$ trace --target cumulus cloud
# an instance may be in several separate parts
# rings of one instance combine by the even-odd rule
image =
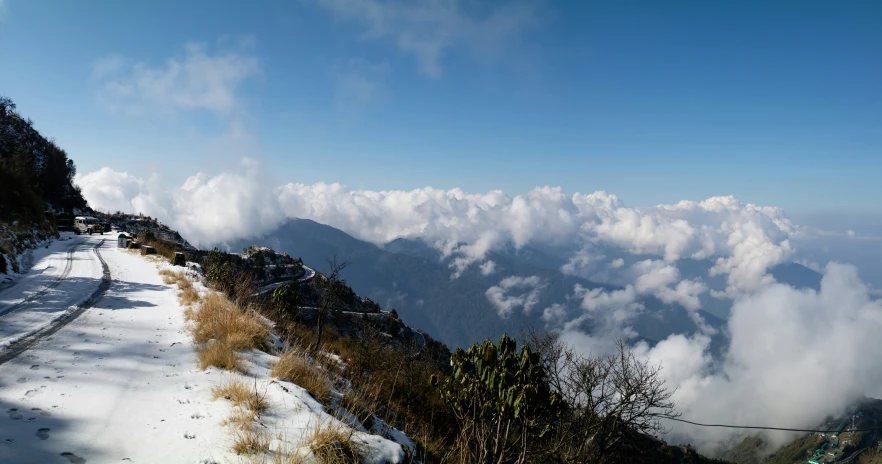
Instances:
[[[490,287],[485,293],[488,300],[494,307],[502,318],[507,318],[516,308],[522,308],[524,313],[528,313],[538,304],[540,293],[545,284],[540,277],[536,276],[524,277],[510,276],[501,280],[498,285]]]
[[[699,202],[688,202],[644,208],[628,208],[614,195],[603,192],[567,195],[558,187],[539,187],[514,198],[503,192],[469,193],[456,189],[446,191],[429,187],[407,191],[352,190],[340,184],[317,183],[311,185],[291,183],[276,187],[262,179],[255,165],[244,172],[208,177],[200,173],[187,183],[204,182],[199,189],[222,193],[221,185],[236,197],[219,205],[226,217],[250,222],[246,230],[231,229],[217,236],[212,220],[198,221],[189,219],[200,215],[190,188],[163,189],[153,181],[106,169],[77,178],[91,204],[104,209],[124,210],[128,202],[132,212],[149,209],[198,243],[208,246],[265,232],[287,218],[307,218],[336,227],[363,240],[383,244],[398,238],[420,239],[438,249],[457,277],[475,263],[483,263],[482,272],[489,273],[493,267],[485,261],[489,252],[511,245],[519,247],[534,243],[578,250],[561,270],[597,280],[636,285],[635,291],[694,308],[704,285],[697,281],[678,284],[675,262],[683,258],[716,258],[711,274],[727,276],[727,290],[715,295],[733,297],[773,282],[768,269],[791,258],[793,251],[788,238],[798,230],[779,209],[744,204],[732,197],[715,197]],[[610,261],[602,250],[612,248],[631,253],[660,256],[635,273],[620,257]],[[199,200],[210,201],[208,194]]]
[[[404,2],[377,0],[316,0],[318,5],[330,11],[339,19],[357,24],[364,29],[364,39],[390,39],[395,42],[400,50],[415,57],[420,71],[435,78],[442,73],[441,61],[444,54],[455,48],[463,48],[483,61],[496,61],[508,50],[510,42],[517,39],[524,29],[536,22],[538,10],[534,4],[525,2],[509,2],[496,6],[481,14],[459,0],[424,0]]]
[[[853,266],[831,263],[826,268],[820,291],[795,289],[781,284],[771,285],[736,300],[727,327],[732,340],[719,366],[715,364],[708,350],[710,339],[705,335],[675,335],[653,347],[641,342],[636,347],[641,356],[663,366],[662,374],[670,386],[677,388],[674,396],[678,409],[684,416],[693,421],[803,428],[817,427],[829,415],[839,415],[852,403],[864,396],[879,396],[882,392],[882,359],[872,354],[882,349],[882,339],[877,335],[882,328],[882,302],[872,299]],[[667,424],[671,429],[671,438],[698,443],[707,451],[734,432],[729,430],[702,428],[674,422]],[[792,434],[778,433],[768,436],[775,447],[793,438]]]
[[[259,73],[259,60],[247,52],[247,41],[239,41],[230,50],[211,50],[207,44],[194,42],[186,44],[181,55],[169,58],[162,64],[138,62],[118,54],[107,56],[94,62],[91,79],[99,86],[98,99],[113,109],[128,112],[139,112],[156,107],[164,109],[204,109],[225,115],[237,106],[236,90],[244,80]]]
[[[636,263],[629,268],[624,274],[633,281],[634,288],[638,294],[645,295],[649,294],[668,304],[678,304],[687,310],[693,320],[700,329],[707,333],[715,333],[714,329],[706,325],[704,319],[696,312],[701,306],[699,296],[707,290],[707,286],[702,282],[694,280],[681,280],[679,270],[674,266],[663,261],[647,259]]]
[[[488,260],[479,266],[479,267],[483,276],[488,276],[496,271],[496,264],[493,260]]]
[[[75,177],[75,183],[81,187],[84,196],[92,206],[103,210],[139,213],[157,218],[181,232],[184,237],[198,246],[209,247],[237,239],[250,237],[279,225],[284,218],[273,190],[264,187],[268,184],[255,160],[243,159],[240,173],[226,173],[214,176],[199,173],[188,178],[179,189],[164,189],[156,176],[143,180],[124,172],[116,172],[108,168]]]

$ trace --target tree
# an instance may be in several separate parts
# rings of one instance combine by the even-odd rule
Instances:
[[[294,284],[283,284],[275,289],[272,294],[271,303],[278,314],[295,314],[301,304],[302,296],[298,289],[294,287]]]
[[[639,457],[652,449],[648,436],[657,435],[664,431],[659,419],[678,416],[671,398],[672,392],[666,389],[660,374],[661,368],[636,357],[631,349],[622,341],[617,342],[615,352],[606,356],[586,356],[563,344],[555,334],[528,333],[526,343],[540,353],[551,389],[561,397],[565,406],[560,418],[559,426],[555,429],[555,439],[548,442],[552,445],[544,451],[551,460],[562,462],[637,462]]]
[[[432,375],[430,383],[438,388],[444,402],[451,407],[460,426],[455,452],[459,461],[481,463],[525,463],[535,449],[539,449],[538,443],[548,436],[561,404],[559,395],[550,390],[542,358],[528,346],[522,346],[520,352],[516,351],[516,341],[504,334],[497,345],[488,340],[472,346],[466,351],[458,348],[451,357],[452,375],[439,385],[438,378]]]
[[[206,257],[204,266],[205,270],[205,279],[209,284],[213,284],[217,289],[225,293],[230,293],[234,286],[233,279],[233,266],[217,248],[208,252]]]
[[[334,311],[338,311],[341,303],[345,297],[347,291],[351,292],[340,277],[344,269],[349,266],[351,262],[347,260],[339,260],[336,254],[326,260],[329,266],[329,272],[327,276],[317,276],[316,282],[320,287],[321,294],[318,308],[317,319],[317,339],[314,349],[317,351],[321,344],[323,327],[326,319],[332,315]]]

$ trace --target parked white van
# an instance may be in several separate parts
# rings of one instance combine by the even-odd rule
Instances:
[[[101,225],[98,219],[90,216],[76,216],[74,222],[74,230],[76,234],[83,234],[88,233],[90,236],[94,233],[102,234],[103,233]]]

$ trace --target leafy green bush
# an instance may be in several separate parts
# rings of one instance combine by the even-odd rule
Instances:
[[[228,262],[222,252],[215,248],[209,252],[205,260],[205,278],[206,282],[214,286],[219,290],[224,292],[228,292],[234,287],[233,276],[233,268],[232,264]]]
[[[503,334],[497,346],[489,341],[471,346],[466,352],[458,348],[451,357],[452,375],[439,385],[438,378],[432,375],[430,382],[438,388],[443,399],[453,410],[461,429],[456,451],[461,462],[524,462],[536,443],[546,437],[561,406],[560,397],[549,388],[545,370],[540,356],[524,344],[518,353],[515,340]]]

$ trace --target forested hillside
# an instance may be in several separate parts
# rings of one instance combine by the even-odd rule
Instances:
[[[76,169],[72,160],[68,158],[66,152],[41,134],[33,126],[33,122],[17,113],[15,105],[10,98],[0,97],[0,273],[17,270],[18,263],[16,257],[24,248],[38,240],[57,233],[56,215],[70,213],[87,208],[87,204],[78,188],[72,182]]]

